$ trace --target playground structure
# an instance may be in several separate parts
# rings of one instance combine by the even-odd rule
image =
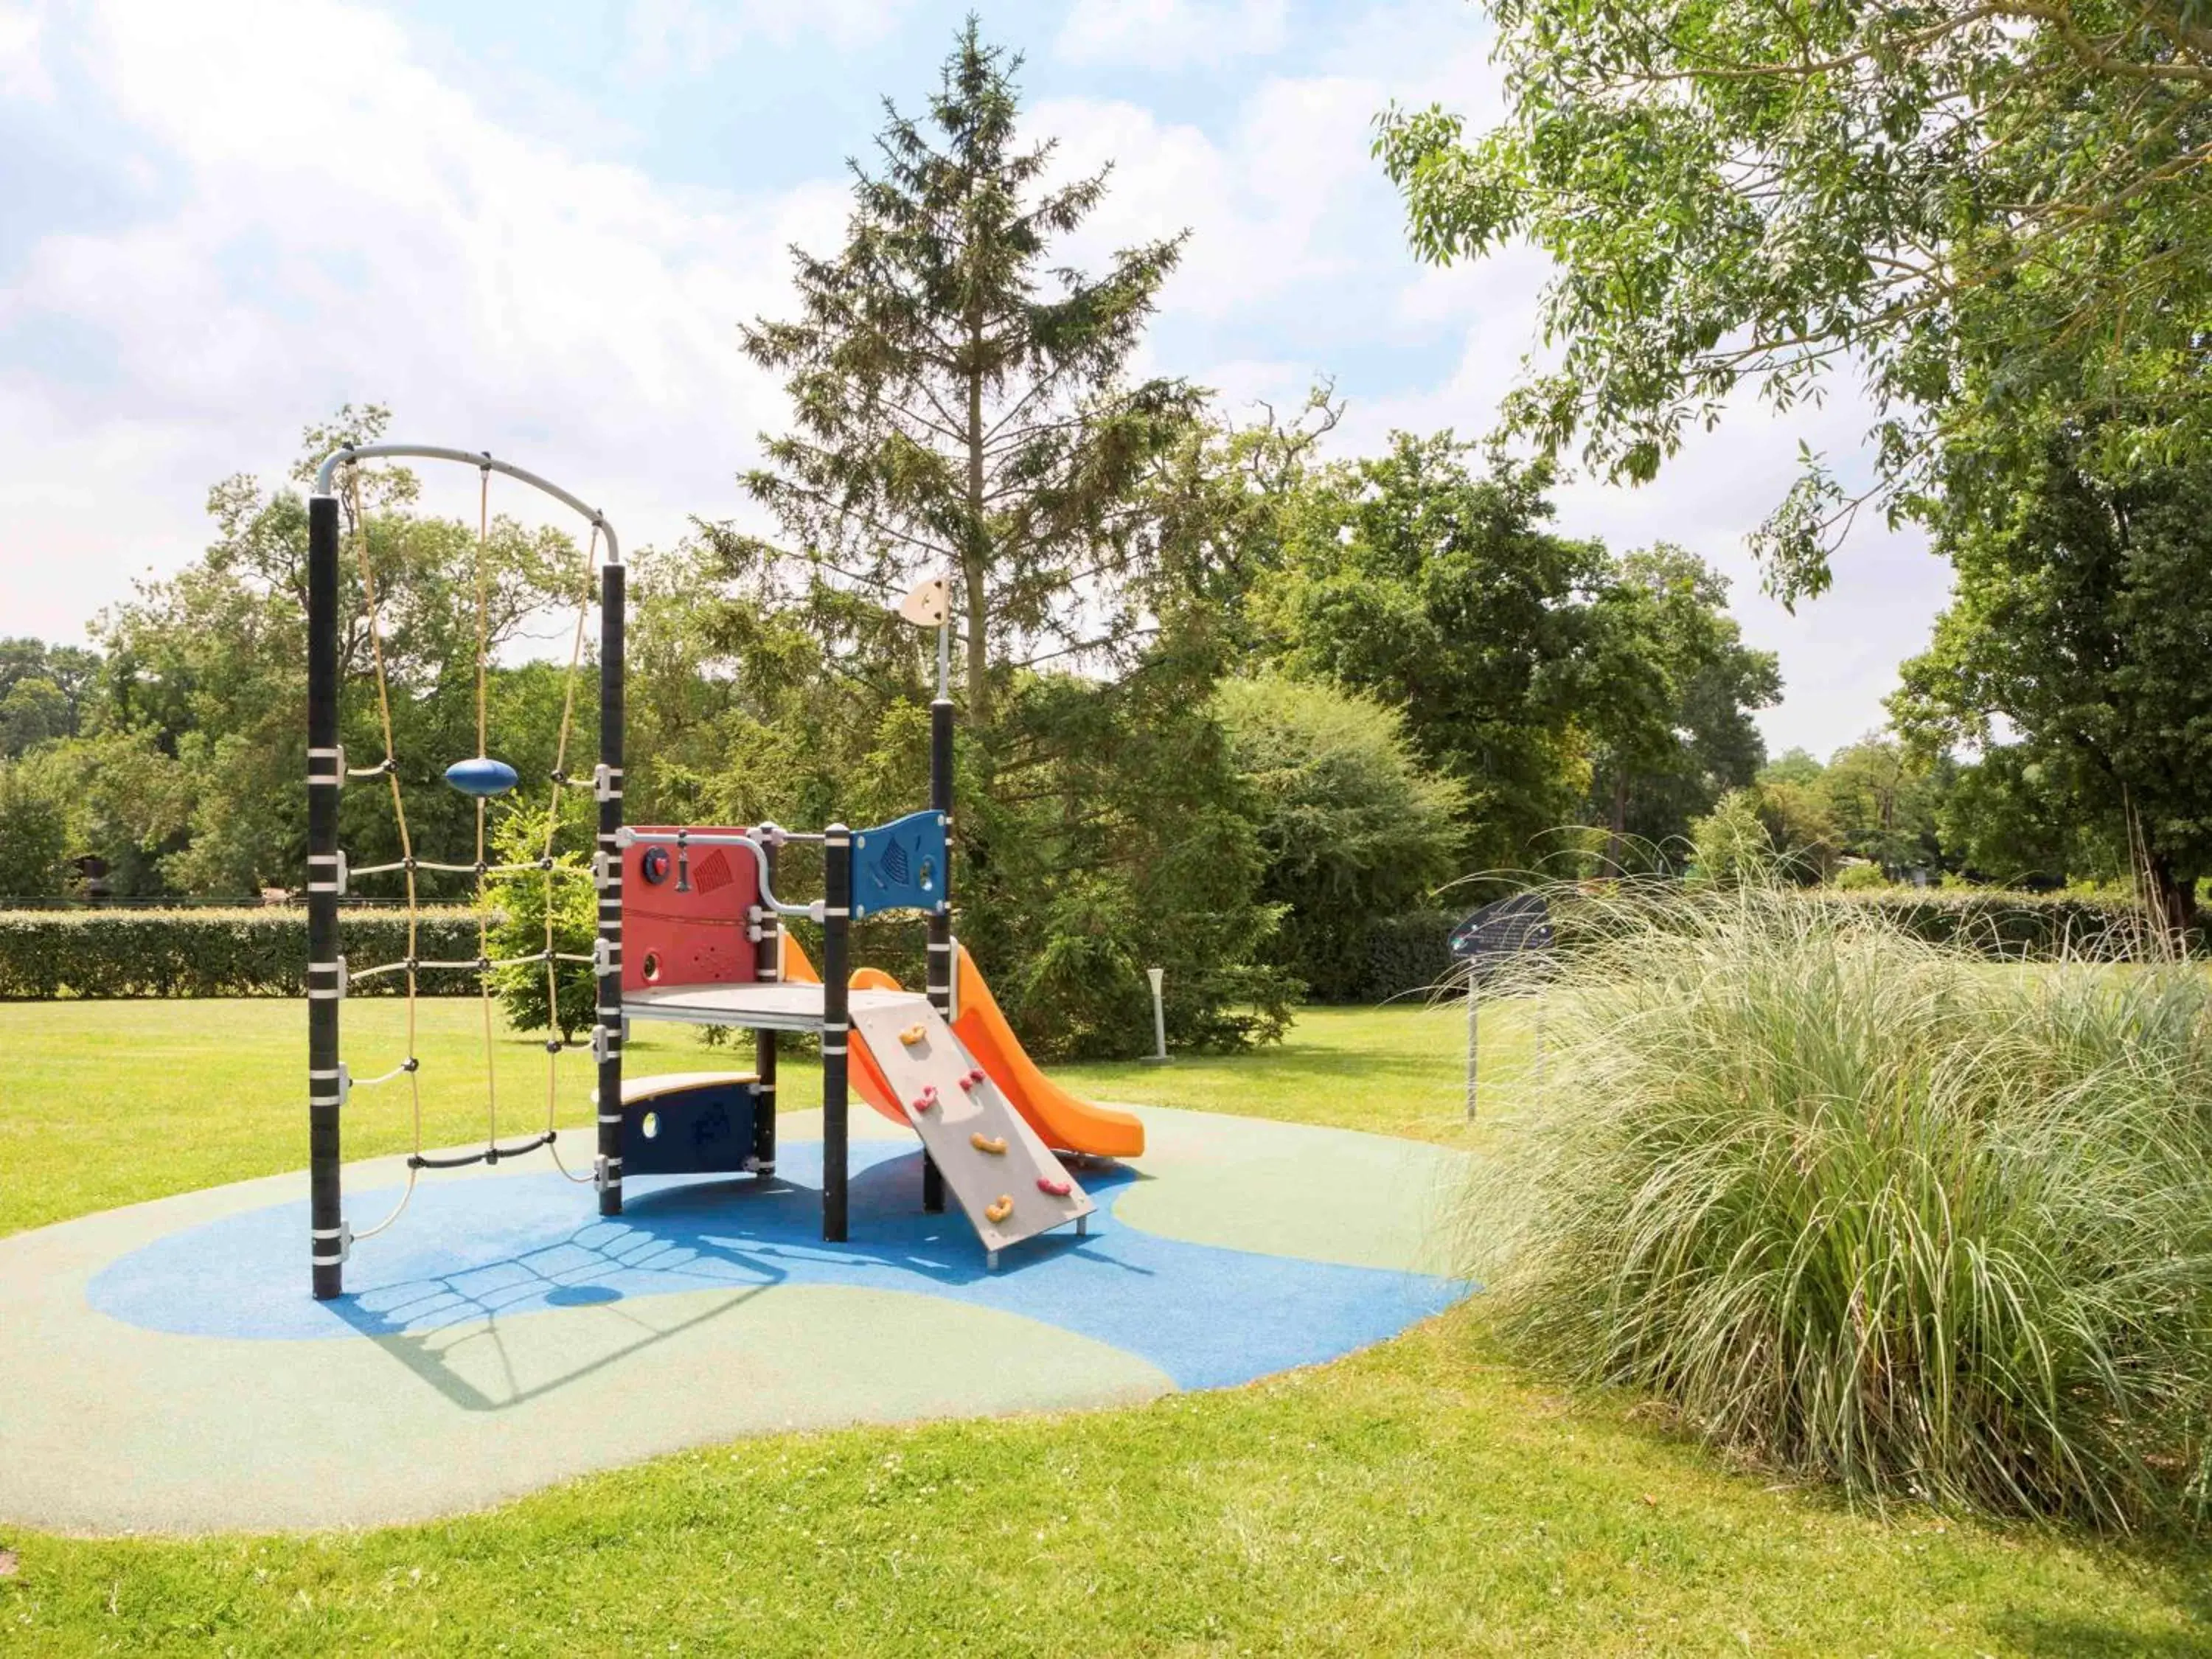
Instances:
[[[901,614],[937,631],[937,689],[931,709],[930,806],[881,826],[799,832],[775,826],[627,826],[623,822],[625,570],[613,525],[556,483],[485,453],[409,444],[373,444],[339,449],[319,464],[308,520],[308,825],[310,1217],[313,1294],[337,1297],[351,1246],[390,1227],[407,1206],[421,1170],[495,1164],[544,1149],[568,1180],[595,1187],[601,1217],[623,1213],[624,1176],[747,1173],[764,1181],[775,1171],[778,1039],[786,1031],[819,1034],[823,1078],[822,1238],[847,1240],[850,1093],[918,1133],[923,1146],[921,1207],[941,1212],[948,1185],[995,1267],[1005,1248],[1068,1223],[1084,1232],[1094,1207],[1054,1151],[1118,1158],[1142,1153],[1143,1128],[1134,1117],[1083,1102],[1053,1085],[1028,1058],[951,927],[950,836],[954,757],[948,605],[942,580],[918,587]],[[514,769],[489,754],[485,690],[488,652],[480,589],[477,662],[477,754],[447,764],[446,782],[475,800],[475,857],[466,864],[418,858],[409,833],[392,724],[374,578],[364,541],[360,566],[385,750],[376,765],[349,769],[340,739],[341,471],[374,459],[434,459],[480,471],[479,548],[488,532],[489,479],[497,473],[538,489],[583,516],[589,527],[544,849],[534,862],[495,865],[486,856],[488,803],[521,783]],[[504,966],[542,963],[552,1005],[561,963],[590,963],[598,988],[590,1047],[596,1069],[596,1156],[587,1174],[562,1162],[555,1114],[562,1042],[548,1037],[545,1127],[532,1137],[501,1145],[492,1098],[490,975]],[[439,1157],[423,1150],[413,1009],[423,969],[473,970],[484,1006],[488,1127],[482,1149]],[[404,1081],[415,1101],[416,1140],[398,1204],[377,1224],[356,1233],[344,1218],[341,1118],[355,1088]],[[746,1028],[756,1032],[755,1070],[626,1079],[623,1036],[634,1018]],[[553,885],[579,875],[554,859],[562,792],[587,787],[596,802],[597,937],[589,957],[557,950]],[[341,1010],[349,982],[385,973],[404,975],[409,1052],[390,1070],[356,1080],[341,1056]],[[340,950],[338,902],[356,879],[400,877],[410,915],[410,954],[394,962],[351,969]],[[426,961],[412,946],[419,871],[471,874],[478,884],[479,952],[473,961]],[[854,921],[890,911],[920,911],[927,927],[927,986],[919,994],[850,961]],[[339,794],[349,776],[387,781],[403,854],[397,863],[350,869],[337,839]],[[493,958],[482,902],[487,878],[534,873],[548,884],[544,951]],[[586,777],[570,775],[568,748],[594,575],[600,611],[599,761]],[[820,899],[791,903],[775,891],[779,850],[795,842],[820,844],[824,873]],[[823,928],[819,974],[783,922],[804,915]]]

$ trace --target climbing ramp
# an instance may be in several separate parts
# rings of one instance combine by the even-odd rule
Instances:
[[[1046,1146],[1057,1150],[1102,1158],[1134,1158],[1146,1151],[1142,1121],[1127,1111],[1085,1101],[1050,1080],[1023,1048],[964,944],[957,947],[954,1034],[962,1046],[988,1073],[994,1085]],[[853,1052],[852,1081],[857,1092],[883,1116],[902,1125],[908,1121],[905,1109],[864,1048]],[[786,933],[781,940],[781,976],[787,982],[818,986],[819,974],[796,939]],[[879,969],[863,967],[849,981],[854,991],[901,991],[898,981]]]
[[[988,1074],[975,1061],[923,995],[878,993],[853,999],[852,1023],[892,1097],[897,1101],[992,1257],[1010,1245],[1073,1221],[1081,1230],[1095,1206]]]

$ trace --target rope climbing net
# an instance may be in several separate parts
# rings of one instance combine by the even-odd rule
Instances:
[[[562,965],[582,963],[606,971],[607,947],[591,952],[562,951],[558,936],[562,883],[586,880],[605,889],[604,870],[562,863],[557,854],[564,791],[592,790],[604,800],[608,783],[604,765],[581,780],[569,775],[568,764],[587,617],[591,611],[605,520],[594,513],[582,560],[543,834],[536,857],[522,863],[491,861],[490,803],[518,782],[514,769],[490,758],[488,690],[490,655],[490,483],[495,463],[482,459],[475,553],[474,685],[476,754],[445,768],[446,781],[473,798],[473,858],[468,862],[436,861],[417,854],[402,781],[383,611],[362,495],[359,458],[349,457],[343,468],[349,537],[359,569],[381,757],[372,766],[346,767],[340,750],[337,773],[344,780],[383,778],[388,791],[399,857],[389,862],[349,868],[342,848],[337,859],[337,891],[365,878],[398,877],[405,914],[405,955],[357,969],[341,964],[340,988],[384,975],[404,975],[403,1057],[384,1071],[356,1079],[341,1062],[340,1092],[405,1082],[412,1130],[405,1184],[389,1212],[373,1226],[344,1231],[347,1242],[368,1239],[391,1227],[408,1208],[422,1170],[493,1164],[545,1148],[561,1175],[578,1184],[595,1184],[599,1174],[571,1170],[558,1146],[557,1115],[563,1050],[559,1015]],[[480,1150],[433,1157],[423,1146],[422,1062],[418,1042],[422,975],[433,970],[473,973],[480,1012],[486,1139]],[[501,971],[535,965],[543,971],[547,1020],[544,1126],[529,1138],[503,1145],[500,1142],[494,985]],[[431,959],[421,955],[422,876],[425,872],[471,876],[477,950],[474,958]],[[501,956],[492,955],[493,880],[533,876],[542,881],[543,949]]]

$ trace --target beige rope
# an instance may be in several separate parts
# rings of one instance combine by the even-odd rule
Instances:
[[[545,969],[549,1031],[558,1031],[558,982],[556,960],[555,902],[558,874],[551,862],[556,844],[584,637],[592,596],[592,576],[596,568],[599,526],[592,524],[580,577],[579,599],[550,787],[545,836],[543,845]],[[558,1081],[558,1052],[549,1046],[547,1053],[546,1126],[549,1135],[556,1129]],[[547,1142],[555,1166],[571,1181],[583,1185],[596,1179],[592,1174],[579,1175],[570,1171],[560,1156],[556,1141]]]
[[[416,1055],[420,903],[416,866],[398,769],[388,675],[382,637],[380,610],[357,466],[348,466],[348,492],[363,586],[384,750],[383,767],[392,798],[405,882],[407,926],[404,1065],[410,1085],[413,1158],[423,1157],[422,1111]],[[544,879],[545,941],[549,1027],[557,1029],[557,981],[554,911],[557,879],[563,874],[550,864],[558,831],[561,781],[565,773],[600,529],[595,522],[586,550],[541,862]],[[476,714],[478,756],[488,752],[489,586],[487,566],[489,471],[482,469],[477,552]],[[495,1030],[490,970],[477,973],[484,1051],[488,1149],[497,1146]],[[488,801],[475,798],[475,858],[478,958],[489,961]],[[389,1228],[409,1206],[420,1171],[410,1161],[405,1188],[392,1211],[375,1225],[352,1236],[363,1241]],[[556,1128],[559,1073],[557,1048],[547,1050],[547,1133]],[[592,1182],[594,1175],[571,1172],[550,1139],[546,1146],[562,1175],[580,1185]]]
[[[477,624],[476,640],[476,708],[478,757],[487,755],[487,665],[489,638],[485,559],[489,527],[488,515],[489,467],[480,469],[479,534],[476,552],[476,581],[477,598]],[[489,971],[480,969],[477,975],[483,1040],[487,1117],[487,1148],[497,1146],[497,1131],[495,1024]],[[488,864],[486,842],[488,798],[475,796],[475,859],[477,868],[476,904],[480,961],[489,958],[489,889],[483,868]]]
[[[402,855],[406,893],[407,932],[404,1052],[411,1107],[413,1155],[422,1154],[422,1118],[418,1067],[416,1063],[417,976],[419,906],[411,841],[398,770],[389,689],[381,635],[380,609],[371,556],[367,520],[362,503],[358,466],[349,465],[347,470],[349,499],[363,585],[384,749],[384,769],[390,789]],[[353,1236],[357,1242],[375,1236],[395,1223],[411,1200],[418,1171],[410,1163],[404,1191],[392,1211],[378,1224]]]

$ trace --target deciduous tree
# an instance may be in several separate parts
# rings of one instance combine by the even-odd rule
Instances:
[[[2212,636],[2204,600],[2212,583],[2212,465],[2159,461],[2155,445],[2130,442],[2138,410],[2109,405],[2102,420],[2084,423],[2072,401],[2042,400],[1961,425],[1945,447],[1941,494],[1929,503],[1930,520],[1957,574],[1954,599],[1939,620],[1930,650],[1907,664],[1893,714],[1925,744],[1999,744],[2011,780],[2027,786],[2048,813],[2134,855],[2166,914],[2178,926],[2194,921],[2196,882],[2212,866]]]
[[[2029,382],[2080,408],[2125,392],[2142,404],[2132,440],[2171,461],[2200,444],[2211,421],[2195,392],[2211,303],[2212,30],[2194,7],[2161,0],[1942,0],[1907,7],[1802,0],[1490,0],[1508,98],[1504,119],[1479,136],[1444,109],[1386,113],[1376,148],[1406,197],[1415,246],[1438,261],[1482,255],[1525,239],[1559,262],[1544,303],[1543,342],[1556,349],[1509,401],[1507,423],[1557,452],[1575,447],[1613,478],[1649,479],[1690,429],[1715,422],[1741,392],[1785,410],[1820,394],[1832,370],[1863,370],[1881,405],[1873,492],[1901,510],[1927,478],[1936,436],[1959,397],[2003,398]],[[1786,597],[1825,586],[1827,550],[1861,502],[1808,453],[1808,471],[1762,532],[1771,582]],[[2058,337],[2076,348],[2065,374],[2053,375],[2045,345]],[[1964,364],[1986,369],[1975,389],[1962,386]]]

